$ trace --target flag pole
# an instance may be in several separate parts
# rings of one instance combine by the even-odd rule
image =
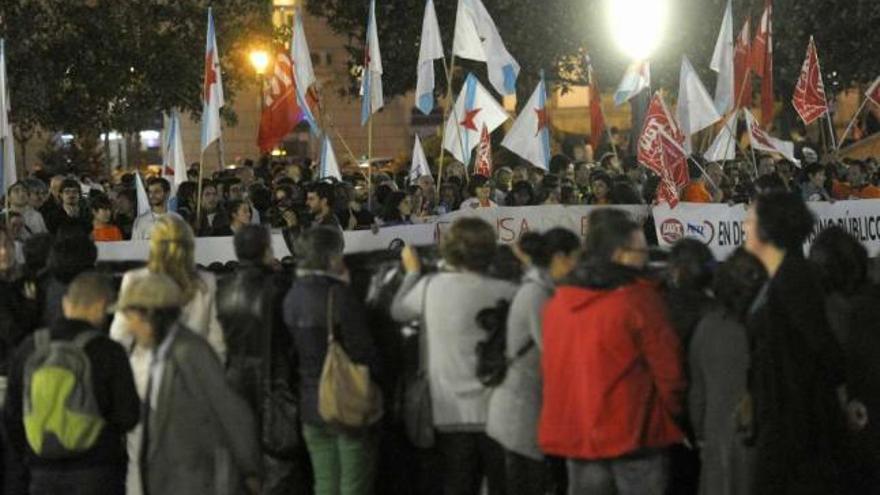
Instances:
[[[368,191],[371,191],[368,195],[368,209],[372,211],[372,157],[373,135],[373,117],[371,113],[368,122],[368,138],[367,173]]]
[[[440,127],[440,153],[439,157],[437,185],[436,186],[438,199],[443,179],[443,169],[445,153],[444,141],[445,139],[445,129],[450,107],[454,107],[454,103],[452,100],[452,72],[455,66],[455,54],[453,50],[450,63],[448,66],[445,57],[442,59],[447,82],[447,93],[446,97],[447,103],[444,113],[443,120]]]
[[[225,157],[222,133],[218,139],[218,144],[217,148],[218,158],[220,165],[220,171],[224,170],[226,165],[225,162]]]
[[[848,125],[844,133],[840,139],[841,146],[845,141],[853,126],[860,115],[862,111],[866,106],[869,100],[870,99],[866,97],[858,109],[853,116]]]
[[[827,121],[831,145],[833,151],[838,151],[837,144],[832,121],[831,110],[830,106],[826,101],[827,110],[826,115],[826,121]]]
[[[603,121],[606,125],[605,126],[605,130],[614,156],[618,161],[620,160],[618,155],[617,148],[615,144],[611,133],[610,128],[607,124],[606,116],[603,108],[601,104],[601,97],[600,95],[599,109],[602,116]],[[597,150],[593,150],[594,154],[595,154]],[[595,161],[595,155],[594,158]]]
[[[200,154],[199,165],[197,191],[197,206],[195,226],[195,235],[198,236],[201,225],[201,208],[202,198],[203,176],[204,150]]]

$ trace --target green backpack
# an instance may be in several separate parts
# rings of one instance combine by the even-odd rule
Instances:
[[[96,331],[89,331],[79,334],[73,341],[58,340],[52,341],[48,329],[41,329],[34,334],[35,351],[26,359],[23,381],[23,419],[27,441],[36,455],[48,459],[62,459],[76,456],[94,446],[105,425],[94,394],[91,372],[91,362],[84,350],[87,344],[102,334]]]

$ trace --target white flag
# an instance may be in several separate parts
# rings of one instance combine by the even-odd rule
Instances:
[[[290,55],[294,70],[294,77],[297,94],[297,99],[300,108],[304,114],[304,118],[309,122],[310,126],[313,131],[317,130],[317,125],[316,120],[308,103],[309,99],[306,96],[310,87],[316,83],[310,52],[304,30],[301,10],[297,10],[294,23],[294,27],[292,35]]]
[[[479,82],[473,73],[469,74],[446,123],[443,145],[457,160],[465,164],[469,162],[472,151],[479,141],[481,128],[485,124],[490,133],[502,124],[509,118],[507,112]]]
[[[178,109],[174,108],[171,113],[165,116],[165,140],[163,144],[163,175],[172,185],[174,190],[183,182],[187,180],[187,166],[184,155],[181,131],[180,114]]]
[[[444,55],[436,13],[433,0],[427,0],[424,15],[421,38],[416,90],[416,106],[425,116],[432,112],[434,105],[434,93],[435,83],[434,60],[444,58]]]
[[[151,209],[146,189],[139,172],[135,172],[137,212],[137,216],[139,217],[151,211]]]
[[[728,160],[733,160],[735,157],[736,141],[736,129],[738,117],[738,112],[733,112],[724,124],[721,130],[703,156],[709,162],[718,162]]]
[[[765,131],[761,129],[756,119],[748,109],[744,108],[743,110],[745,114],[750,138],[751,146],[756,150],[758,150],[781,154],[785,158],[800,167],[800,161],[794,157],[794,144],[790,141],[786,141],[772,137]]]
[[[545,170],[549,170],[550,150],[549,122],[546,107],[546,91],[543,77],[503,141],[502,145],[533,164]]]
[[[431,171],[426,158],[420,139],[418,135],[416,135],[411,161],[411,165],[409,173],[409,179],[411,184],[419,178],[419,177],[424,175],[431,176]]]
[[[710,69],[718,73],[714,101],[717,112],[722,115],[733,109],[735,99],[734,90],[734,80],[735,76],[734,65],[734,37],[732,7],[732,0],[728,0],[721,26],[710,65]]]
[[[459,0],[457,9],[453,48],[454,55],[463,58],[487,63],[489,78],[494,88],[502,95],[510,95],[516,92],[516,81],[521,67],[507,50],[493,20],[486,9],[481,0]]]
[[[338,163],[330,138],[326,135],[325,135],[321,153],[319,175],[319,179],[333,177],[341,181],[342,177]]]
[[[362,80],[361,92],[362,100],[361,125],[365,125],[373,114],[380,110],[384,105],[382,81],[383,69],[377,31],[377,26],[375,14],[375,0],[371,0],[370,5],[365,48],[365,59]]]
[[[223,95],[222,80],[218,49],[216,41],[215,26],[210,6],[208,12],[208,23],[205,56],[205,66],[203,86],[203,104],[201,138],[201,149],[202,153],[215,141],[221,138],[220,110],[225,104]]]
[[[6,69],[5,40],[0,39],[0,146],[2,146],[2,152],[0,152],[0,195],[7,194],[9,186],[17,182],[17,175],[14,150],[14,138],[11,127],[9,123],[8,116],[10,110],[9,91]]]
[[[716,110],[712,99],[703,85],[688,58],[683,55],[680,76],[680,81],[676,116],[680,127],[685,136],[685,149],[689,154],[691,150],[690,136],[717,122],[721,117]]]

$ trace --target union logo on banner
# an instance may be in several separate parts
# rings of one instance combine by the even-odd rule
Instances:
[[[808,45],[805,61],[802,67],[800,76],[797,83],[792,101],[794,108],[807,126],[826,113],[828,109],[824,84],[821,75],[817,52],[812,35]]]

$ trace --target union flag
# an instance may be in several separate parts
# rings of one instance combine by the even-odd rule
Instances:
[[[807,126],[828,112],[827,100],[819,64],[817,52],[812,35],[809,41],[806,55],[792,100],[793,105],[799,115]]]
[[[267,153],[280,143],[286,135],[293,131],[297,124],[303,120],[304,114],[298,102],[292,62],[288,54],[279,49],[275,58],[274,69],[263,90],[263,106],[258,137],[258,145],[262,153]]]

